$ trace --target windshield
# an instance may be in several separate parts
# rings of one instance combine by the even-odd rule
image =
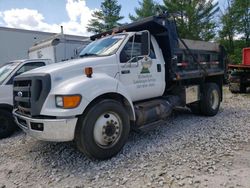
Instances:
[[[125,34],[120,34],[118,35],[110,36],[103,38],[97,40],[93,42],[88,45],[81,51],[80,56],[80,57],[91,56],[100,56],[111,55],[115,53],[123,41],[126,36]]]
[[[17,67],[19,63],[15,62],[17,63],[11,63],[5,64],[1,66],[0,67],[0,84],[2,84],[5,79],[9,76],[9,73],[10,75],[12,71]]]

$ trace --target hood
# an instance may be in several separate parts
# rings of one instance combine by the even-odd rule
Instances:
[[[114,78],[118,71],[118,66],[116,56],[115,54],[110,56],[96,57],[89,57],[78,59],[68,61],[59,63],[55,63],[51,65],[46,66],[31,70],[20,75],[20,76],[25,77],[25,76],[29,77],[36,76],[42,74],[49,74],[51,78],[52,83],[52,87],[65,81],[85,74],[84,68],[87,67],[92,67],[93,69],[93,74],[100,73],[105,74],[109,76]],[[86,78],[83,75],[82,78]]]
[[[43,67],[37,68],[27,72],[26,72],[21,75],[29,74],[46,73],[50,74],[56,72],[65,72],[62,70],[68,70],[79,69],[83,70],[83,68],[90,66],[92,67],[101,66],[111,62],[110,59],[113,59],[115,55],[111,55],[113,56],[95,57],[87,57],[79,59],[70,60],[63,62],[54,63]]]

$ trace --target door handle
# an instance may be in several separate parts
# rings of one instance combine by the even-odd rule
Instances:
[[[130,72],[130,70],[123,70],[122,69],[121,74],[129,74]]]
[[[161,72],[161,64],[157,64],[157,72]]]

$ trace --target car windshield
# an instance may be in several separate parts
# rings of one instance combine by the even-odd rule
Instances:
[[[100,56],[111,55],[115,53],[123,41],[126,36],[125,34],[117,34],[119,35],[110,36],[96,40],[91,43],[82,50],[80,54],[80,57],[95,56]]]
[[[20,63],[14,62],[16,63],[8,63],[1,66],[0,67],[0,84],[4,83],[3,82],[11,73],[18,65]]]

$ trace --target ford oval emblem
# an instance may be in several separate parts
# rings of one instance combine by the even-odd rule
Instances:
[[[23,94],[20,90],[17,94],[18,97],[22,97],[23,95]]]

